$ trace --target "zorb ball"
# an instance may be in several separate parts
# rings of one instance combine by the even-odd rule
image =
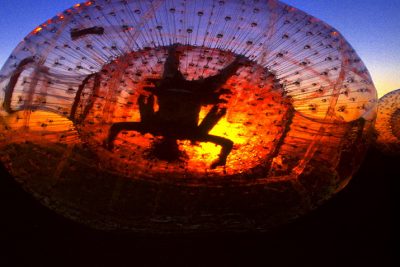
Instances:
[[[313,209],[344,187],[358,167],[365,153],[372,122],[375,116],[376,92],[368,71],[356,53],[339,32],[325,23],[295,8],[276,1],[147,0],[115,1],[98,0],[78,4],[38,26],[15,48],[1,71],[1,115],[0,156],[2,162],[23,188],[48,207],[72,219],[98,228],[160,233],[170,232],[261,231],[288,221]]]
[[[375,127],[376,132],[377,136],[375,141],[375,145],[383,152],[390,155],[400,155],[400,88],[387,94],[380,98],[378,104],[378,109]]]

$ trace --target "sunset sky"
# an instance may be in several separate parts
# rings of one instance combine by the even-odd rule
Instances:
[[[400,88],[400,0],[286,0],[285,2],[323,20],[340,31],[355,49],[369,70],[377,88],[379,97],[390,91]],[[17,1],[7,0],[0,0],[0,24],[2,31],[0,38],[0,66],[2,66],[12,51],[22,39],[38,25],[62,11],[79,2],[75,0],[21,0]]]

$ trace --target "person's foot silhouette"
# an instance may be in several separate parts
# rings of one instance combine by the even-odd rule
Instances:
[[[211,169],[215,169],[220,166],[225,166],[226,164],[226,159],[223,159],[219,158],[215,160],[214,160],[210,166]]]

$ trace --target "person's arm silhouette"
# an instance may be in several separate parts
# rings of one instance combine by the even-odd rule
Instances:
[[[205,78],[203,81],[205,88],[216,90],[227,82],[229,78],[233,76],[237,71],[237,70],[248,62],[248,60],[245,56],[241,55],[237,55],[233,61],[227,66],[221,70],[220,70],[218,74]]]
[[[150,122],[151,123],[154,118],[155,113],[154,108],[154,97],[155,96],[151,95],[146,98],[146,96],[141,94],[138,98],[138,103],[141,120],[141,122],[148,123]]]
[[[166,60],[164,64],[164,71],[162,76],[162,80],[167,79],[183,79],[183,75],[182,74],[179,70],[179,56],[177,52],[177,47],[180,45],[176,43],[168,47],[168,55]]]
[[[164,68],[163,73],[161,78],[149,78],[146,80],[155,86],[146,86],[142,89],[158,96],[160,92],[160,88],[167,83],[173,81],[178,82],[176,81],[185,80],[182,74],[179,70],[179,56],[177,53],[177,47],[180,45],[176,43],[169,46],[167,50],[167,56],[166,60],[164,64]],[[171,86],[171,84],[168,85]]]

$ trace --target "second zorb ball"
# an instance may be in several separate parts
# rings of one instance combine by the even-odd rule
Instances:
[[[400,88],[387,94],[380,98],[378,104],[378,111],[375,126],[377,136],[376,140],[376,144],[380,150],[387,154],[396,155],[400,154]]]

